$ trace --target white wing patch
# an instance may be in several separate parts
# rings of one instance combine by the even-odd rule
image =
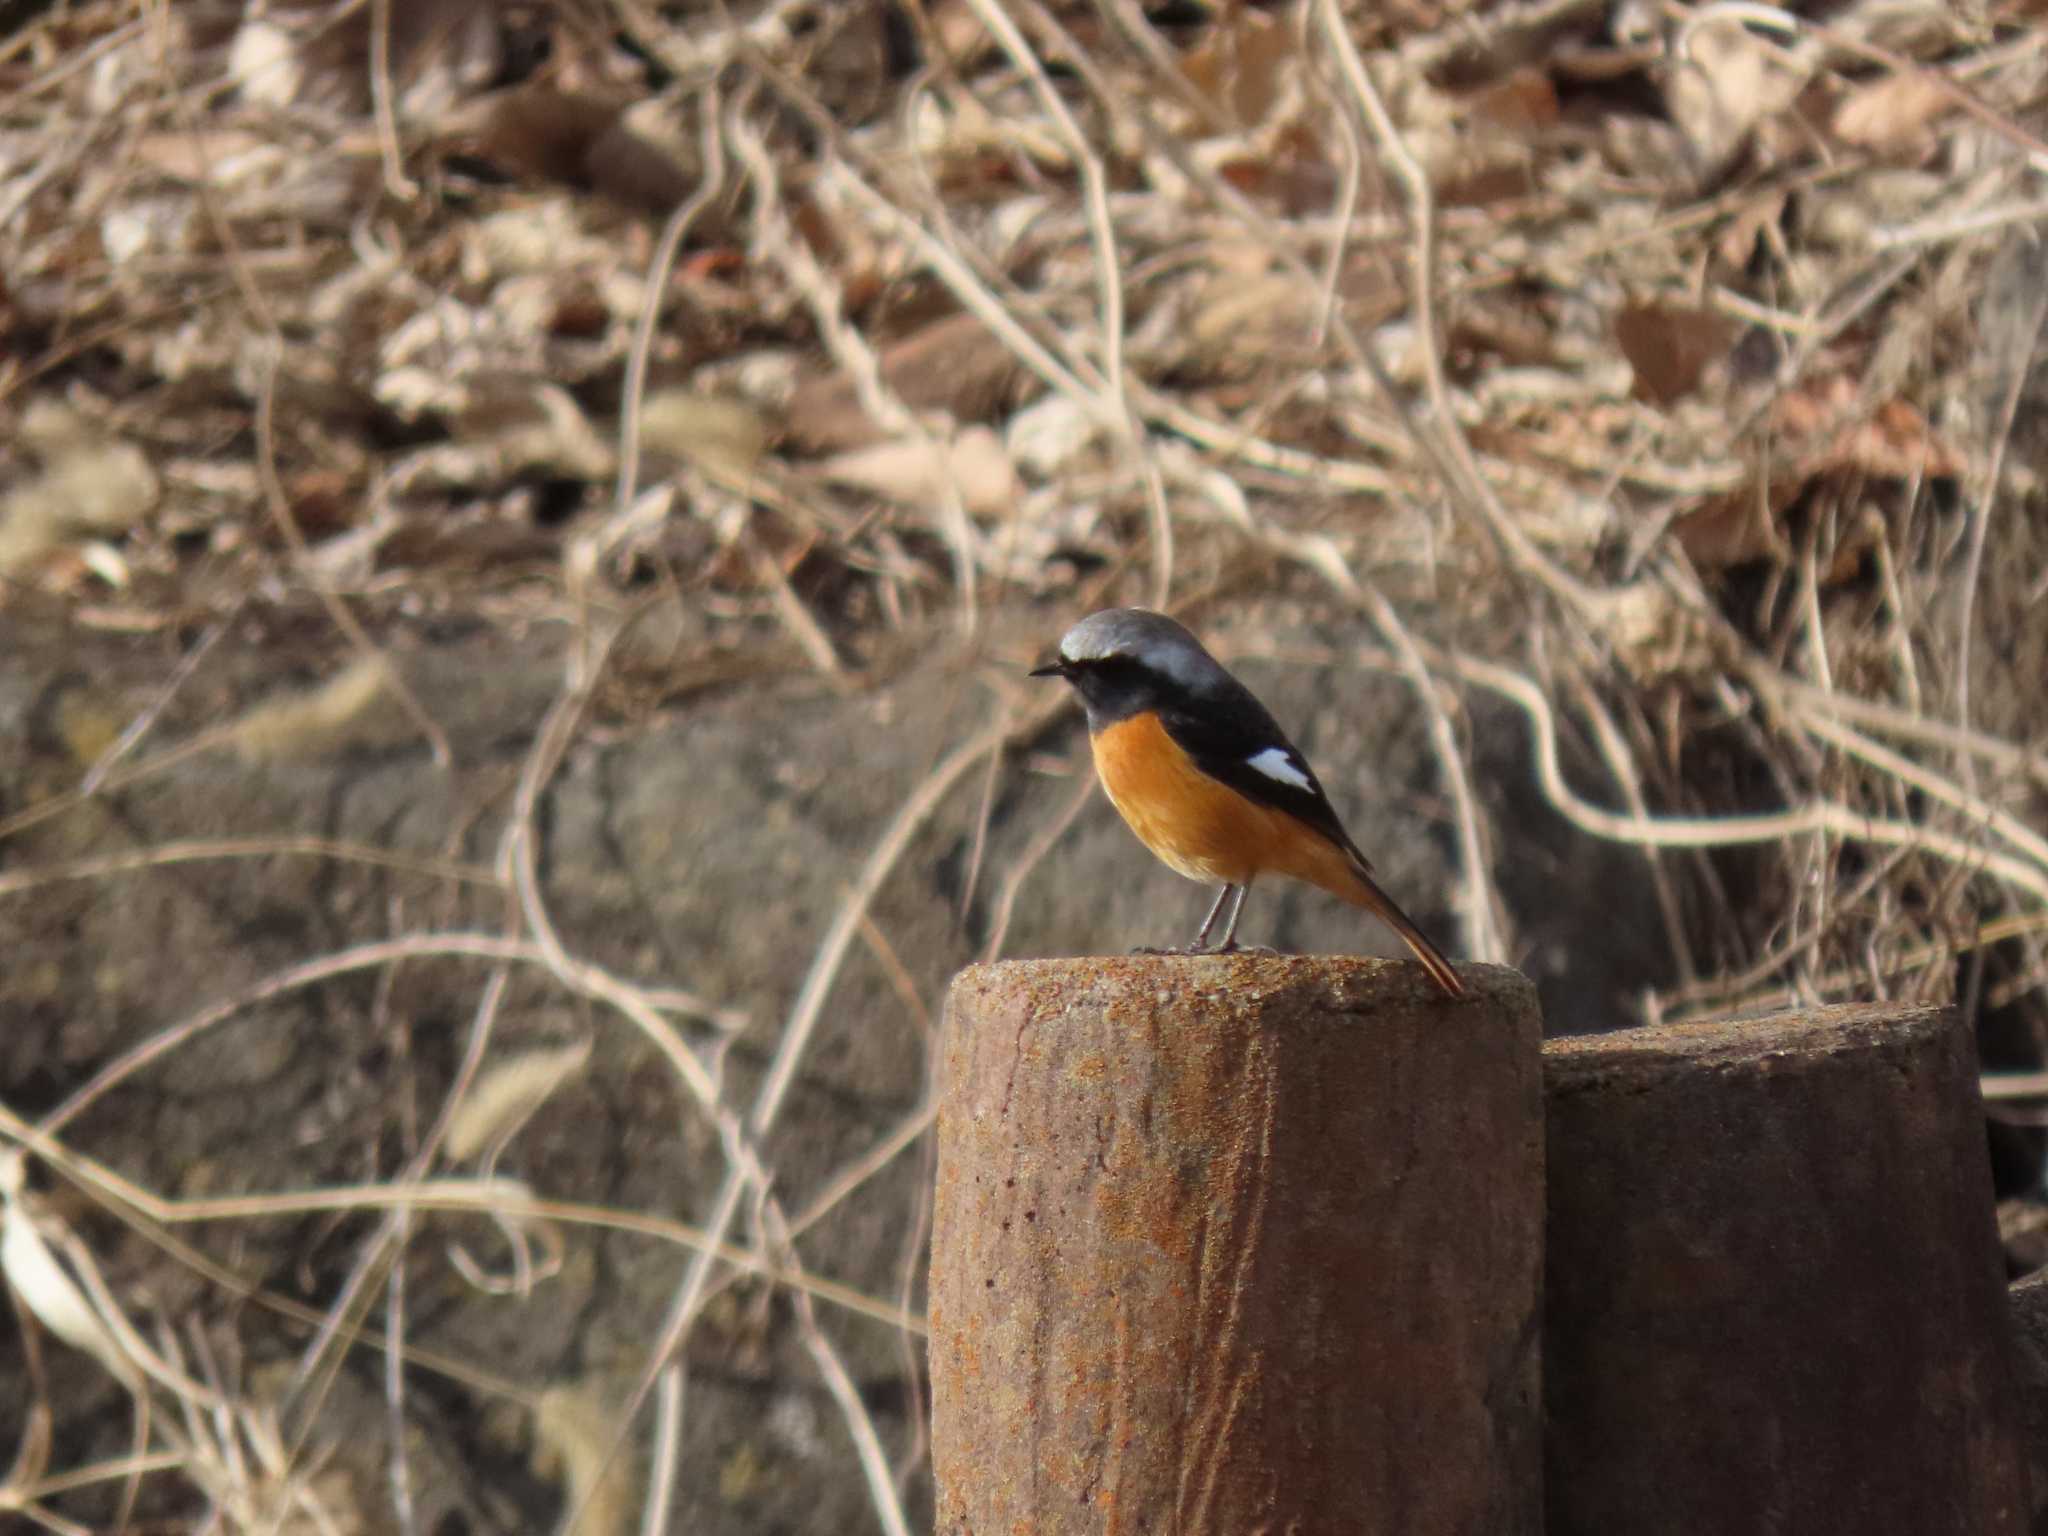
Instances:
[[[1311,780],[1293,753],[1283,747],[1273,745],[1247,759],[1248,766],[1274,780],[1304,790],[1312,789]]]

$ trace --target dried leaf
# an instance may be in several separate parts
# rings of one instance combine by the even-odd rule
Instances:
[[[1528,198],[1538,190],[1538,183],[1530,165],[1517,161],[1475,165],[1443,175],[1437,182],[1437,195],[1444,208],[1484,208]]]
[[[1562,116],[1556,86],[1546,72],[1533,66],[1524,66],[1466,96],[1466,104],[1474,120],[1517,136],[1532,135],[1556,126]]]
[[[832,482],[856,486],[901,504],[931,507],[943,504],[949,482],[970,515],[995,515],[1011,511],[1021,490],[1014,468],[999,438],[990,430],[980,426],[963,429],[951,443],[907,438],[851,451],[818,464],[817,474]]]
[[[202,130],[183,129],[147,134],[135,146],[137,161],[168,178],[186,182],[207,183],[216,188],[232,185],[238,176],[258,168],[276,168],[286,157],[274,138],[240,128],[224,127]]]
[[[615,96],[564,90],[543,81],[532,81],[494,95],[482,107],[474,137],[474,150],[502,169],[525,179],[579,187],[586,184],[587,161],[593,146],[617,121],[626,103]]]
[[[450,1118],[445,1143],[449,1156],[460,1162],[506,1137],[526,1121],[551,1095],[586,1068],[593,1045],[588,1038],[568,1045],[525,1052],[482,1073]]]
[[[615,468],[613,441],[596,431],[570,393],[551,383],[522,388],[517,381],[485,378],[458,401],[434,399],[422,402],[444,411],[460,405],[459,442],[420,449],[397,460],[387,484],[395,494],[414,495],[453,488],[471,491],[504,484],[535,470],[569,480],[599,480]],[[430,370],[397,369],[378,378],[377,396],[388,403],[419,401],[434,385]]]
[[[1703,571],[1715,571],[1759,560],[1789,558],[1789,548],[1778,528],[1778,520],[1807,484],[1804,476],[1783,476],[1772,481],[1768,488],[1750,484],[1728,494],[1710,498],[1696,509],[1676,519],[1670,531],[1695,566]]]
[[[468,225],[464,231],[463,262],[466,273],[476,282],[499,280],[528,273],[553,278],[567,268],[582,266],[600,267],[616,255],[613,245],[587,232],[585,208],[567,196],[556,196],[499,210]]]
[[[1301,64],[1295,33],[1285,20],[1245,6],[1234,6],[1212,27],[1206,40],[1182,60],[1182,75],[1204,96],[1215,102],[1237,126],[1248,127],[1260,124],[1291,89],[1300,72]]]
[[[1783,449],[1807,474],[1851,472],[1874,478],[1912,479],[1924,476],[1956,476],[1966,468],[1964,458],[1935,433],[1923,414],[1909,402],[1896,397],[1873,406],[1865,405],[1856,381],[1845,373],[1787,392],[1774,401],[1770,420]]]
[[[1009,459],[1020,469],[1041,478],[1050,478],[1069,468],[1088,445],[1096,439],[1100,430],[1096,418],[1083,406],[1065,394],[1051,393],[1011,416],[1003,435]]]
[[[1694,392],[1707,369],[1726,355],[1740,329],[1734,321],[1711,310],[1650,303],[1625,305],[1614,317],[1615,340],[1634,370],[1633,395],[1658,406],[1668,406]]]
[[[1783,220],[1790,195],[1783,192],[1759,195],[1747,200],[1737,209],[1716,241],[1716,253],[1726,266],[1740,271],[1748,265],[1765,230]]]
[[[1704,23],[1689,29],[1690,53],[1671,70],[1666,88],[1666,102],[1670,115],[1683,131],[1702,179],[1718,176],[1749,142],[1763,121],[1791,107],[1810,78],[1811,68],[1803,59],[1730,17]]]
[[[1955,477],[1966,468],[1963,458],[1933,431],[1922,412],[1903,399],[1895,398],[1881,404],[1867,418],[1842,430],[1833,443],[1833,454],[1838,464],[1849,466],[1868,476],[1912,480],[1924,476]]]
[[[1955,106],[1953,95],[1928,71],[1912,71],[1893,74],[1851,90],[1835,108],[1831,121],[1832,132],[1845,143],[1888,156],[1916,154],[1931,146],[1930,125]]]
[[[311,105],[353,114],[370,107],[371,7],[350,7],[330,17],[319,7],[251,6],[229,49],[228,73],[246,100],[278,108]],[[398,111],[407,118],[432,118],[491,80],[502,70],[505,43],[500,7],[474,4],[471,0],[408,0],[390,7],[386,52],[392,81],[399,86]]]
[[[937,0],[927,5],[931,35],[938,51],[956,68],[976,63],[996,50],[997,43],[973,8],[969,0]]]
[[[136,1371],[96,1308],[38,1232],[25,1202],[21,1153],[12,1149],[0,1154],[0,1270],[15,1295],[50,1333],[70,1346],[91,1355],[116,1377],[127,1381]]]
[[[266,13],[258,12],[245,17],[230,46],[226,71],[245,101],[280,108],[290,106],[300,95],[306,73],[294,35]]]
[[[635,1457],[629,1444],[619,1444],[627,1429],[607,1407],[598,1391],[589,1383],[553,1386],[542,1393],[535,1411],[535,1465],[545,1476],[559,1471],[564,1488],[564,1508],[580,1512],[576,1527],[581,1536],[619,1536],[627,1529],[635,1498]]]
[[[364,657],[313,690],[272,699],[254,708],[232,729],[236,750],[246,762],[300,761],[330,755],[356,745],[392,739],[404,724],[388,700],[386,666],[378,657]]]
[[[42,471],[0,498],[0,577],[19,572],[79,535],[128,533],[157,504],[162,490],[156,473],[140,448],[107,435],[91,421],[63,407],[40,402],[26,413],[19,429],[20,439],[43,457]]]
[[[640,440],[645,449],[743,476],[753,469],[766,449],[771,432],[756,407],[737,399],[680,388],[654,392],[644,401],[640,415]]]
[[[1220,365],[1245,367],[1252,357],[1283,347],[1298,353],[1307,347],[1316,311],[1316,294],[1290,273],[1268,272],[1252,277],[1222,271],[1198,290],[1185,326],[1185,337],[1196,356]]]
[[[1287,217],[1297,218],[1332,207],[1339,194],[1339,173],[1322,141],[1303,123],[1287,123],[1258,152],[1223,161],[1216,169],[1223,179],[1246,194],[1265,199]]]
[[[691,157],[680,152],[680,146],[662,142],[634,125],[630,111],[598,137],[586,156],[585,168],[591,188],[624,207],[652,215],[667,215],[697,189],[699,176]],[[723,227],[715,210],[700,221],[696,233],[702,239]]]
[[[883,348],[881,358],[881,378],[911,410],[945,409],[962,422],[988,419],[1009,396],[1021,367],[1005,346],[972,314],[958,312],[932,322]],[[813,451],[853,448],[881,441],[885,434],[860,404],[854,383],[836,371],[818,373],[798,383],[787,405],[786,430],[793,441]]]

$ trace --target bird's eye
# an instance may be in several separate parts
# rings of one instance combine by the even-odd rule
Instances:
[[[1090,659],[1082,673],[1094,680],[1097,688],[1119,690],[1142,686],[1149,679],[1146,669],[1132,658],[1118,655]]]

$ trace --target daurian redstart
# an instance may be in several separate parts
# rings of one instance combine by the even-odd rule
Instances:
[[[1402,938],[1446,995],[1462,996],[1464,987],[1447,959],[1373,880],[1370,864],[1347,834],[1312,770],[1265,707],[1178,622],[1153,611],[1129,608],[1100,611],[1075,624],[1061,640],[1058,659],[1030,675],[1062,677],[1078,691],[1085,708],[1095,766],[1108,797],[1138,838],[1169,867],[1189,879],[1223,886],[1188,952],[1203,952],[1226,901],[1236,898],[1216,951],[1234,951],[1239,917],[1251,882],[1266,873],[1293,876],[1373,912]]]

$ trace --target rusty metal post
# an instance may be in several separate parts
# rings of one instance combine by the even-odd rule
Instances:
[[[2038,1271],[2013,1283],[2008,1290],[2009,1312],[2014,1338],[2014,1369],[2031,1496],[2028,1530],[2048,1533],[2048,1271]]]
[[[955,981],[948,1011],[930,1302],[938,1530],[945,1536],[1242,1536],[1248,1532],[1534,1536],[1541,1514],[1537,1363],[1541,1234],[1540,1023],[1533,988],[1513,971],[1472,966],[1467,1001],[1445,1003],[1415,965],[1341,958],[1232,956],[1021,961],[970,969]]]
[[[1547,1536],[1755,1536],[1764,1533],[1854,1532],[1859,1536],[1967,1536],[2025,1531],[2027,1500],[2006,1351],[2008,1321],[1972,1039],[1948,1011],[1894,1006],[1832,1009],[1721,1024],[1554,1039],[1545,1048],[1549,1193],[1544,1340]]]

